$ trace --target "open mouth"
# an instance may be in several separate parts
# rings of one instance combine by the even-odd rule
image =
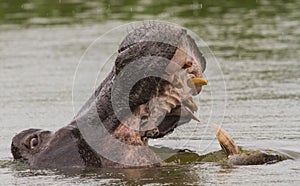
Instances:
[[[177,115],[183,117],[188,117],[197,121],[200,122],[200,120],[196,115],[195,117],[194,112],[197,112],[198,108],[198,107],[193,98],[193,96],[194,96],[198,95],[201,91],[202,90],[202,86],[204,86],[208,84],[207,80],[201,77],[196,77],[192,74],[186,74],[186,78],[180,81],[177,77],[174,84],[174,81],[173,83],[176,88],[175,88],[177,92],[178,92],[181,99],[180,103],[176,107],[171,110],[173,111],[168,114],[171,115]],[[178,84],[182,84],[179,87]]]
[[[199,78],[195,77],[190,79],[189,79],[187,83],[189,84],[189,87],[191,87],[193,91],[194,90],[192,94],[195,95],[199,94],[201,92],[202,88],[202,86],[207,85],[207,80],[203,79],[205,78]],[[197,104],[194,102],[193,97],[189,97],[182,102],[183,104],[184,109],[188,112],[192,119],[196,120],[196,121],[200,122],[200,119],[199,119],[192,113],[197,112],[198,108]]]
[[[200,119],[193,113],[198,111],[198,107],[193,98],[193,96],[198,95],[201,91],[203,86],[208,84],[208,81],[198,75],[200,73],[202,77],[202,72],[198,73],[197,76],[193,73],[186,73],[188,68],[192,67],[192,65],[187,65],[185,64],[179,71],[169,77],[168,81],[173,83],[164,86],[164,91],[155,97],[154,101],[150,101],[149,108],[149,115],[147,119],[147,128],[141,129],[141,137],[144,141],[148,138],[160,138],[171,132],[178,126],[188,122],[192,119],[200,123]]]

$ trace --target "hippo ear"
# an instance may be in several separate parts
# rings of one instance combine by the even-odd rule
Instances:
[[[223,129],[219,126],[215,125],[213,125],[213,128],[216,134],[216,136],[218,140],[221,147],[226,154],[227,156],[236,154],[240,153],[239,152],[238,146],[235,143],[231,136]]]

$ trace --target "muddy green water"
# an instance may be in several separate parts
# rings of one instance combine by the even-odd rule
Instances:
[[[0,153],[0,185],[144,185],[258,185],[300,185],[300,20],[300,1],[260,1],[167,1],[106,1],[48,0],[44,1],[14,0],[2,1],[0,3]],[[19,131],[30,127],[56,130],[67,124],[73,116],[72,91],[73,77],[80,58],[89,44],[102,34],[115,27],[133,21],[141,20],[157,19],[177,23],[190,29],[205,41],[212,51],[220,65],[223,74],[218,73],[218,68],[214,63],[208,64],[206,75],[212,84],[204,88],[198,100],[200,105],[199,116],[202,120],[200,124],[192,122],[179,128],[172,134],[160,140],[151,141],[152,145],[176,148],[189,148],[202,154],[220,149],[210,126],[214,121],[221,125],[231,134],[239,145],[247,149],[272,149],[289,155],[295,159],[269,165],[230,167],[215,163],[206,163],[146,169],[109,169],[87,170],[33,170],[12,162],[10,151],[11,138]],[[74,103],[79,106],[88,98],[92,91],[87,82],[96,80],[87,78],[86,82],[81,82]],[[109,49],[114,47],[114,38],[120,38],[120,35],[104,40],[108,50],[101,50],[96,53],[91,53],[92,57],[109,55]],[[90,70],[96,70],[95,66],[80,70],[82,77],[88,77]],[[225,93],[223,82],[227,85]],[[79,109],[75,105],[75,111]]]

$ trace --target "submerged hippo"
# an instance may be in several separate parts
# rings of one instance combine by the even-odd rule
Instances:
[[[186,164],[206,162],[215,162],[224,163],[230,166],[235,165],[249,165],[270,164],[274,163],[288,159],[293,159],[287,155],[276,152],[271,151],[249,150],[244,150],[240,147],[238,147],[231,136],[223,129],[217,125],[213,125],[213,128],[216,134],[217,139],[222,149],[222,150],[214,152],[209,153],[204,155],[200,155],[194,152],[187,150],[180,150],[174,155],[166,159],[165,162],[170,163],[182,164]]]
[[[206,61],[193,39],[186,30],[176,26],[157,23],[144,25],[131,31],[120,44],[117,57],[114,66],[109,74],[68,125],[55,132],[39,129],[32,129],[24,130],[12,138],[11,151],[15,160],[23,161],[33,167],[42,168],[106,167],[151,167],[165,164],[158,154],[148,147],[148,138],[161,138],[173,131],[177,126],[187,123],[192,119],[199,120],[193,113],[198,109],[192,97],[198,95],[203,87],[208,82],[202,77],[206,66]],[[227,147],[225,141],[219,141],[225,151],[230,149],[228,155],[234,159],[229,161],[237,165],[245,159],[236,152],[231,150],[237,147]],[[265,160],[261,160],[255,164],[269,162]]]

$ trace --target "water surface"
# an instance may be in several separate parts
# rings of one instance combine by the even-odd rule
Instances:
[[[219,1],[132,1],[125,3],[121,1],[86,2],[78,0],[58,1],[1,1],[0,22],[0,168],[1,185],[54,185],[145,184],[181,184],[200,185],[204,184],[281,185],[299,185],[300,163],[299,159],[300,127],[300,61],[300,1]],[[19,131],[29,128],[42,128],[55,130],[67,124],[73,116],[72,95],[72,83],[76,68],[80,58],[89,44],[102,34],[115,27],[129,22],[143,19],[158,19],[177,23],[191,30],[204,40],[213,52],[221,67],[223,74],[216,74],[218,67],[209,64],[206,74],[215,85],[222,85],[225,80],[227,102],[224,106],[223,86],[211,96],[211,86],[204,89],[199,98],[201,124],[190,123],[177,129],[174,133],[161,140],[152,141],[151,144],[172,147],[185,147],[202,154],[219,149],[213,132],[209,126],[214,117],[219,118],[223,127],[231,134],[239,145],[247,149],[270,149],[287,153],[296,159],[269,165],[230,167],[214,163],[208,163],[147,169],[129,169],[121,170],[115,169],[59,171],[49,170],[33,170],[12,162],[10,151],[11,138]],[[83,103],[91,93],[91,88],[82,82],[81,89],[77,90],[81,98],[75,100],[77,105]],[[106,41],[108,50],[100,51],[92,57],[110,54],[108,49],[116,47],[112,38]],[[211,108],[214,103],[222,106],[217,115],[211,116]],[[79,71],[83,77],[88,77],[89,73],[94,67],[90,67]],[[99,58],[100,63],[106,61]],[[114,38],[120,38],[119,34]]]

